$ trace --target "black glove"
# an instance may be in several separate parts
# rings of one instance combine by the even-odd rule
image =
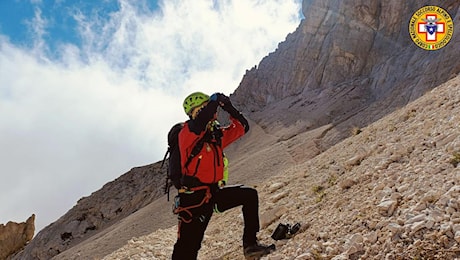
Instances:
[[[210,100],[214,100],[218,102],[219,106],[231,116],[239,121],[243,126],[246,132],[250,131],[249,130],[249,124],[247,120],[233,105],[229,97],[221,93],[215,93],[211,96]]]
[[[231,102],[229,97],[223,94],[219,95],[218,101],[222,108],[227,107],[225,106],[231,105]]]
[[[236,112],[240,113],[233,107],[233,106],[229,97],[221,93],[216,93],[212,95],[214,96],[215,94],[215,99],[218,103],[221,108],[228,113],[233,116],[236,115]]]
[[[215,93],[210,96],[210,101],[214,101],[218,102],[219,106],[223,107],[228,104],[231,103],[230,98],[225,95],[221,93]]]
[[[249,130],[249,124],[246,118],[240,113],[239,112],[237,117],[234,117],[243,125],[245,133],[247,133]]]

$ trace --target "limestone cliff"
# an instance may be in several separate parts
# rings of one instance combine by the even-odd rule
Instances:
[[[302,10],[305,17],[295,32],[287,36],[286,40],[278,45],[278,49],[264,58],[259,65],[246,72],[238,88],[232,97],[239,107],[243,107],[248,114],[268,132],[274,134],[281,128],[292,128],[291,132],[284,138],[328,124],[333,124],[336,133],[326,135],[321,145],[323,150],[341,139],[351,126],[364,126],[373,121],[419,97],[427,91],[451,78],[460,72],[459,45],[460,22],[458,22],[460,2],[455,0],[437,1],[418,0],[414,1],[315,0],[304,0]],[[411,17],[416,10],[427,4],[436,4],[448,11],[454,21],[454,35],[450,43],[443,49],[432,52],[420,49],[410,39],[408,25]]]

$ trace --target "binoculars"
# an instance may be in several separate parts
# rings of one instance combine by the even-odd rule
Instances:
[[[279,240],[283,239],[290,238],[296,233],[299,231],[300,227],[300,223],[297,223],[293,226],[292,227],[288,224],[284,224],[280,223],[274,231],[272,235],[270,236],[275,240]]]

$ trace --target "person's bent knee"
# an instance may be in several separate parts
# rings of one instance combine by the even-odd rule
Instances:
[[[244,186],[245,194],[245,198],[247,198],[247,200],[252,202],[253,204],[254,202],[258,203],[258,192],[255,188],[249,187]]]

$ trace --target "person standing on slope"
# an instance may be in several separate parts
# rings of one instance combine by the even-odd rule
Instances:
[[[178,237],[173,249],[172,260],[179,260],[196,259],[201,245],[205,230],[214,211],[222,212],[241,205],[244,219],[243,250],[245,257],[249,259],[258,257],[268,254],[275,249],[274,245],[266,246],[258,244],[256,235],[259,230],[258,201],[257,189],[241,185],[219,187],[218,183],[224,177],[223,149],[249,131],[248,121],[232,104],[230,98],[218,92],[210,96],[200,92],[195,92],[186,97],[183,103],[184,111],[189,117],[179,134],[179,148],[181,155],[182,178],[181,182],[182,186],[176,199],[176,207],[175,211],[178,215],[179,220],[178,227]],[[231,124],[226,127],[220,127],[217,121],[217,110],[219,106],[230,115]]]

